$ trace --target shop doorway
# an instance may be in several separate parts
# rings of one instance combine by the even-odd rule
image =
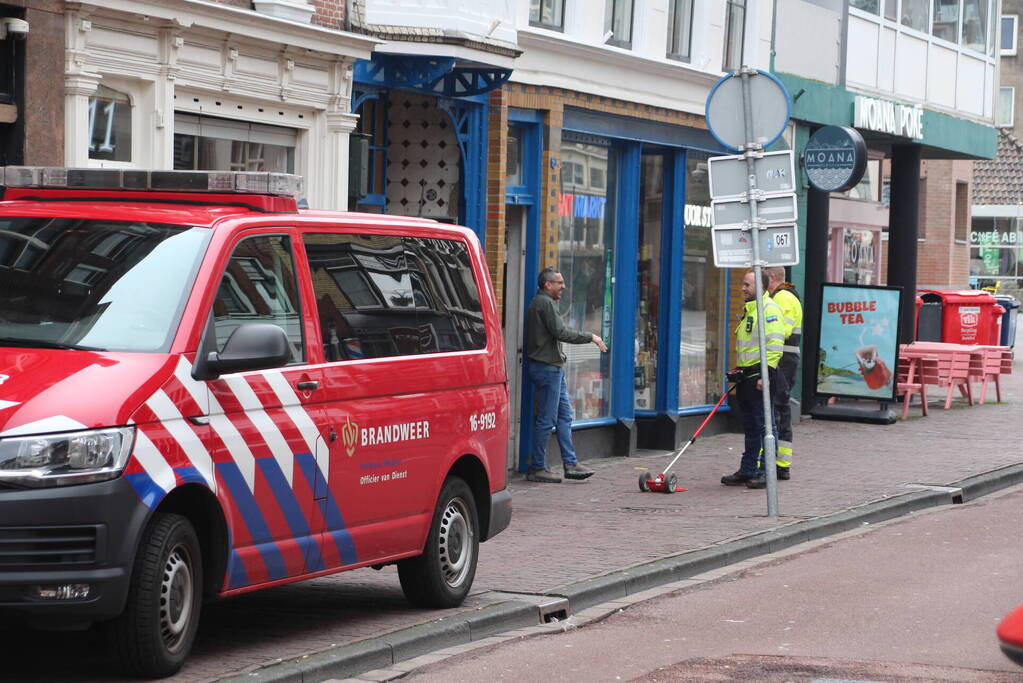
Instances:
[[[521,389],[524,347],[524,302],[522,294],[525,290],[525,266],[526,207],[518,205],[507,205],[506,210],[506,260],[504,282],[503,325],[509,398],[509,438],[507,464],[509,471],[517,466],[521,431]]]

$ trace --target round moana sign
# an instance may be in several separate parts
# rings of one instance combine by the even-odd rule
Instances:
[[[817,130],[810,137],[803,154],[803,162],[809,181],[814,188],[826,192],[846,191],[859,183],[866,166],[866,145],[860,133],[854,128],[843,126],[828,125]]]

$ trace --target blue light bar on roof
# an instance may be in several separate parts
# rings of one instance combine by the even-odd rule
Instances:
[[[254,194],[295,197],[303,195],[303,180],[301,176],[291,174],[266,172],[186,171],[10,166],[0,168],[0,186],[24,188],[32,187],[49,188],[181,192]]]

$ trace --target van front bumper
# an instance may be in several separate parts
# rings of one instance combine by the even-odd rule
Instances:
[[[40,489],[16,489],[0,487],[0,617],[19,617],[44,626],[46,622],[67,626],[110,618],[120,613],[124,606],[137,544],[149,512],[127,480],[121,477],[107,482]],[[83,597],[83,586],[89,586]]]

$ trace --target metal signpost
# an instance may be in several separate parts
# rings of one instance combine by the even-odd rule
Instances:
[[[766,72],[744,66],[719,80],[710,91],[706,105],[706,119],[711,133],[723,146],[741,154],[736,156],[712,158],[709,164],[713,225],[713,248],[715,265],[719,267],[753,267],[754,273],[765,432],[762,459],[767,485],[767,515],[778,516],[776,458],[776,439],[774,433],[770,384],[768,372],[763,302],[762,267],[798,264],[798,236],[792,151],[765,154],[764,149],[779,138],[790,120],[789,97],[782,83]]]

